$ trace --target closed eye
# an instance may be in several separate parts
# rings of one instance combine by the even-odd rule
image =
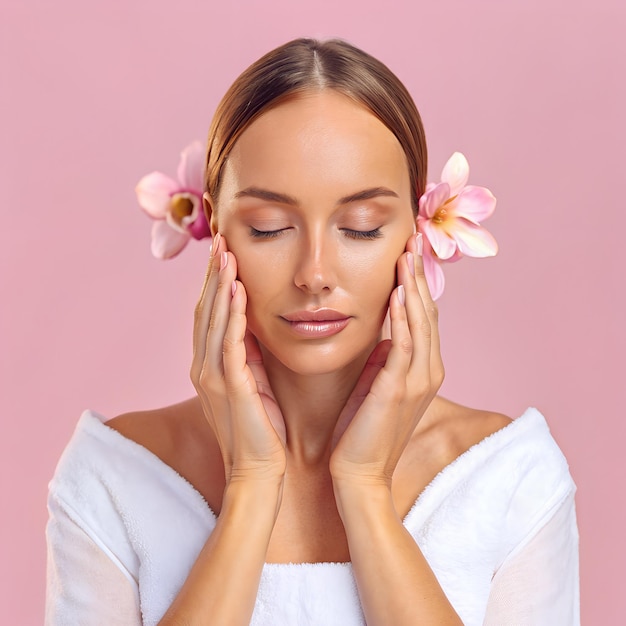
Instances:
[[[255,238],[264,239],[269,239],[274,238],[280,235],[280,234],[285,231],[289,228],[285,228],[279,229],[266,231],[260,230],[250,226],[250,235]]]
[[[367,231],[362,231],[344,228],[342,230],[346,236],[353,239],[370,240],[376,239],[382,237],[383,235],[379,227],[375,229]]]

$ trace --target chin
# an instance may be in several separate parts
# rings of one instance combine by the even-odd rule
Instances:
[[[378,337],[374,337],[371,342],[365,345],[359,340],[360,347],[353,341],[345,341],[303,342],[295,346],[284,343],[276,346],[273,341],[269,341],[265,344],[261,343],[266,365],[271,361],[278,362],[283,367],[297,375],[304,376],[315,376],[332,375],[353,367],[363,368],[367,359],[378,342]]]

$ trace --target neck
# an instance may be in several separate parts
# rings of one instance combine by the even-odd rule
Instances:
[[[340,370],[322,374],[308,375],[299,374],[287,368],[261,345],[265,369],[271,386],[282,412],[286,427],[287,437],[287,451],[294,461],[310,465],[327,461],[331,451],[330,446],[334,429],[338,418],[356,384],[369,355],[369,352]]]

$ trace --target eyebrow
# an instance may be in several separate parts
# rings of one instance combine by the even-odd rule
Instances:
[[[276,202],[296,207],[299,203],[296,199],[288,195],[256,187],[249,187],[243,190],[239,191],[235,194],[235,198],[251,197],[272,202]],[[385,187],[372,187],[340,198],[336,205],[344,205],[352,202],[371,199],[378,197],[399,197],[397,193]]]

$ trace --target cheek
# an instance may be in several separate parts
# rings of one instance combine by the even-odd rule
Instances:
[[[250,322],[263,311],[269,309],[276,300],[277,295],[284,291],[285,285],[287,264],[276,260],[275,255],[271,255],[256,253],[252,247],[247,246],[238,252],[233,249],[237,262],[237,274],[246,291],[248,303],[247,310]]]
[[[373,244],[370,249],[366,248],[356,255],[353,251],[346,251],[341,260],[347,285],[352,283],[352,287],[360,292],[372,302],[382,299],[388,301],[390,294],[396,283],[396,270],[398,257],[403,252],[401,247],[398,252],[395,246],[380,246]]]
[[[263,265],[250,262],[250,259],[245,258],[238,258],[238,278],[245,287],[248,298],[249,305],[256,301],[259,295],[271,288],[271,281],[268,280],[268,275],[267,271],[263,271]]]

